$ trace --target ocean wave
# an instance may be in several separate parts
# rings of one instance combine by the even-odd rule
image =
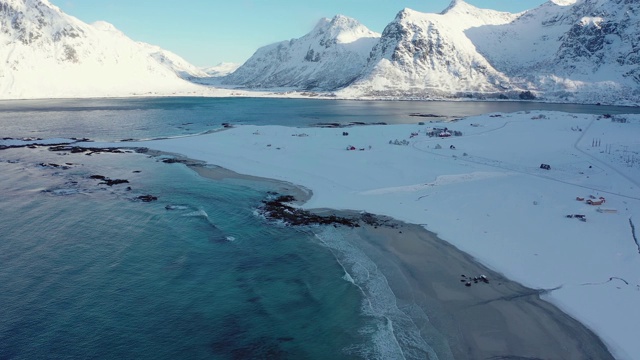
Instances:
[[[168,204],[170,205],[166,205],[165,208],[167,210],[187,210],[191,208],[187,205],[173,204]]]
[[[43,190],[43,192],[48,193],[59,196],[65,196],[74,195],[82,193],[79,189],[73,188],[61,188],[59,189],[51,189]]]
[[[202,217],[206,219],[209,219],[208,213],[204,210],[202,209],[198,209],[198,210],[181,215],[184,217]]]
[[[344,279],[356,285],[363,295],[363,301],[362,308],[363,314],[375,318],[374,323],[361,330],[362,334],[367,335],[373,343],[373,347],[358,350],[364,358],[387,359],[439,359],[434,349],[422,338],[420,330],[411,317],[398,307],[398,300],[389,285],[386,278],[371,259],[361,250],[348,241],[341,230],[331,227],[324,227],[315,234],[323,245],[330,249],[345,272]],[[424,317],[420,320],[426,320],[426,314],[422,313]],[[413,315],[421,315],[412,310]]]

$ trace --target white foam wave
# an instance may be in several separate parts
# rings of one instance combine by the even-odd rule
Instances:
[[[317,238],[332,251],[343,268],[346,275],[342,278],[355,284],[361,291],[363,295],[362,311],[366,315],[376,318],[375,324],[362,330],[362,334],[368,334],[373,342],[373,348],[361,349],[366,358],[385,359],[438,359],[436,352],[420,335],[420,330],[409,316],[398,307],[397,300],[385,277],[374,262],[370,259],[358,248],[345,239],[340,230],[330,227],[326,227],[316,234]]]
[[[73,195],[81,193],[79,189],[71,188],[61,188],[63,189],[59,189],[45,190],[45,192],[48,192],[54,195],[61,196],[66,196]]]
[[[181,216],[188,217],[202,217],[206,219],[209,219],[209,217],[207,213],[203,209],[199,209],[199,210],[184,214],[184,215]]]
[[[345,271],[345,273],[342,278],[347,281],[355,285],[355,281],[354,280],[349,273]]]
[[[175,205],[171,204],[165,206],[165,209],[170,210],[185,210],[189,209],[189,206],[185,205]]]

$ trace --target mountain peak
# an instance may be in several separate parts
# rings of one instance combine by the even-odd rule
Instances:
[[[332,19],[324,18],[320,20],[312,32],[315,37],[322,36],[327,40],[324,41],[334,40],[338,43],[350,43],[364,37],[367,38],[376,38],[380,35],[370,30],[355,19],[340,14],[333,17]]]
[[[549,1],[557,5],[563,6],[567,6],[575,4],[578,1],[576,0],[551,0]]]
[[[445,14],[450,12],[463,11],[467,12],[468,10],[473,9],[477,9],[477,8],[467,3],[463,0],[452,0],[450,4],[446,9],[441,12],[441,14]]]
[[[114,32],[121,33],[114,25],[105,21],[97,21],[91,24],[94,28],[95,28],[102,31]]]

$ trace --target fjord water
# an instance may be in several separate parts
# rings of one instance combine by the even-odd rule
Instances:
[[[373,344],[359,332],[375,319],[367,319],[361,312],[361,297],[357,288],[344,279],[344,271],[329,250],[319,246],[312,232],[267,224],[253,212],[274,184],[245,181],[213,181],[202,178],[181,164],[166,164],[139,154],[105,154],[61,156],[43,149],[8,149],[1,154],[0,177],[2,204],[0,208],[0,358],[23,359],[50,358],[225,359],[274,358],[356,358]],[[108,187],[89,177],[97,173],[128,180],[131,191],[123,185]],[[146,203],[133,200],[138,194],[158,195],[158,202]],[[40,166],[55,161],[72,164],[70,169],[64,170]]]
[[[436,115],[435,119],[449,119],[496,112],[509,112],[542,110],[597,114],[640,113],[640,108],[616,106],[606,106],[525,102],[366,101],[302,99],[254,98],[127,98],[123,99],[83,99],[0,101],[0,136],[5,137],[38,137],[42,138],[65,137],[88,138],[98,141],[112,141],[128,139],[143,139],[201,133],[219,127],[221,123],[264,125],[278,125],[303,127],[319,123],[377,123],[382,122],[390,124],[413,123],[434,118],[413,117],[409,114]]]
[[[205,179],[181,164],[167,164],[142,154],[59,154],[42,147],[35,149],[20,148],[0,150],[0,358],[23,359],[46,358],[234,359],[263,358],[318,359],[361,358],[412,358],[402,353],[395,338],[415,339],[411,324],[400,330],[400,322],[363,310],[363,303],[374,304],[386,314],[397,314],[392,295],[385,286],[385,279],[369,279],[369,284],[359,284],[348,263],[376,267],[359,252],[346,246],[339,232],[298,229],[268,223],[254,212],[269,191],[282,190],[274,182]],[[219,129],[222,123],[306,126],[316,123],[414,123],[424,119],[408,116],[417,113],[455,117],[489,112],[544,109],[599,113],[630,112],[630,108],[522,103],[449,103],[251,99],[156,98],[17,101],[0,102],[0,138],[87,138],[100,141],[186,136]],[[127,179],[130,183],[108,187],[89,177],[98,174],[114,179]],[[427,355],[439,344],[413,344],[409,345]],[[147,193],[158,196],[157,202],[145,203],[134,199]],[[65,164],[66,169],[45,164]]]

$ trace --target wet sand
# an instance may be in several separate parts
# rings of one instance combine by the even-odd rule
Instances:
[[[539,298],[542,291],[527,288],[480,264],[471,257],[420,226],[408,224],[386,218],[393,227],[366,225],[352,230],[354,235],[350,240],[358,247],[375,263],[386,278],[397,299],[399,309],[414,309],[418,307],[428,316],[428,320],[445,340],[448,350],[438,354],[441,359],[511,359],[613,359],[603,342],[589,329],[551,304]],[[234,178],[266,180],[239,174],[216,166],[203,166],[198,162],[188,165],[202,176],[214,179]],[[291,184],[277,182],[282,193],[294,195],[301,203],[312,196],[309,190]],[[350,217],[360,216],[357,212],[320,209],[314,212]],[[429,344],[431,335],[423,319],[416,317],[414,321]],[[466,279],[486,275],[488,283],[471,281],[471,286],[465,286]]]
[[[400,308],[418,305],[428,316],[431,323],[446,337],[454,359],[613,359],[603,342],[589,329],[551,304],[539,298],[541,291],[527,288],[478,263],[472,257],[440,239],[434,234],[417,225],[398,223],[398,228],[365,226],[355,230],[357,244],[379,267],[399,301]],[[485,274],[489,283],[471,281],[471,286],[466,287],[462,275],[473,278]]]

